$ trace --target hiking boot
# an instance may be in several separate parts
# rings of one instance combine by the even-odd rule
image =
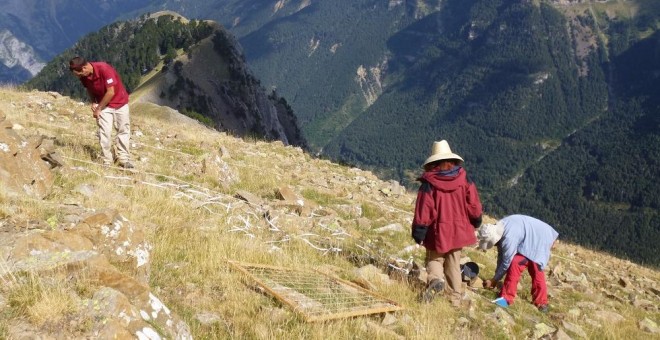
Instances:
[[[129,161],[124,162],[120,163],[120,166],[125,169],[132,169],[134,168],[133,164]]]
[[[502,297],[500,297],[492,301],[494,303],[498,306],[502,307],[503,308],[508,308],[509,306],[507,300]]]
[[[548,305],[546,304],[538,306],[538,308],[539,312],[543,313],[545,313],[543,314],[548,313],[549,309]]]
[[[444,281],[437,279],[433,279],[428,284],[426,289],[422,293],[420,297],[420,302],[425,303],[429,303],[433,301],[435,295],[443,291],[445,285]]]

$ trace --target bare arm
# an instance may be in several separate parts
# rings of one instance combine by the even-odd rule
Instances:
[[[104,109],[114,96],[115,95],[114,86],[112,86],[107,88],[105,93],[101,101],[97,106],[93,105],[93,114],[96,119],[98,119],[100,112]]]

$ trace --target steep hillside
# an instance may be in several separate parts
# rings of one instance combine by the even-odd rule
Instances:
[[[564,242],[555,248],[547,271],[551,311],[542,315],[529,302],[530,279],[523,279],[517,302],[506,310],[491,304],[495,292],[480,289],[478,281],[468,291],[462,308],[455,308],[441,296],[430,304],[417,303],[418,283],[411,264],[421,263],[423,252],[412,245],[409,233],[414,197],[397,183],[380,181],[370,172],[314,158],[297,148],[274,142],[242,140],[208,128],[167,107],[135,102],[132,140],[137,169],[104,168],[92,161],[98,149],[95,136],[96,127],[85,105],[53,92],[25,92],[0,88],[0,150],[23,148],[11,157],[22,158],[38,140],[47,147],[53,182],[44,199],[24,192],[24,187],[0,186],[0,320],[0,338],[101,338],[126,337],[295,339],[362,338],[378,339],[483,338],[563,338],[635,339],[659,336],[660,272]],[[264,265],[306,274],[298,278],[313,285],[323,273],[349,281],[405,308],[395,312],[343,318],[322,322],[305,322],[303,318],[227,261]],[[466,248],[463,259],[478,262],[483,279],[493,274],[496,255]],[[338,297],[336,285],[324,291],[326,298]],[[10,135],[19,141],[15,144],[4,136]]]
[[[657,95],[660,89],[660,31],[652,36],[637,43],[612,60],[613,94],[610,99],[613,103],[606,114],[564,139],[561,146],[522,173],[518,184],[499,192],[496,198],[501,213],[522,207],[561,224],[566,235],[580,242],[646,263],[658,266],[660,262],[656,245],[660,240],[660,185],[657,180],[660,176],[660,102]]]
[[[145,15],[136,20],[117,22],[83,38],[78,43],[55,58],[37,76],[25,84],[29,88],[56,91],[82,98],[86,97],[85,91],[76,78],[68,75],[66,67],[68,59],[79,54],[90,60],[104,60],[114,65],[122,77],[129,92],[136,91],[132,99],[167,105],[179,110],[192,117],[200,119],[215,128],[241,136],[251,134],[257,137],[280,140],[284,143],[305,146],[305,141],[298,128],[295,116],[285,100],[277,96],[274,92],[269,95],[247,68],[238,44],[227,31],[213,22],[189,21],[175,13],[160,12],[149,16]],[[114,49],[107,49],[108,44],[115,45]]]
[[[472,176],[477,180],[487,206],[498,215],[520,211],[545,217],[573,240],[637,261],[658,265],[660,258],[653,251],[658,238],[657,217],[658,137],[657,80],[657,32],[660,25],[660,3],[656,0],[434,1],[392,1],[370,0],[340,1],[294,0],[162,1],[151,1],[143,10],[175,9],[192,18],[212,18],[227,27],[242,41],[248,62],[266,88],[288,99],[276,99],[277,106],[293,109],[314,150],[329,158],[374,169],[383,177],[396,178],[412,188],[419,164],[433,140],[448,138],[454,149],[465,157]],[[184,112],[196,116],[194,105]]]

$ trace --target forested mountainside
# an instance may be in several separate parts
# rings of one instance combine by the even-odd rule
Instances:
[[[353,163],[375,166],[395,177],[412,180],[424,158],[428,156],[430,141],[443,138],[451,141],[455,151],[466,157],[467,167],[480,188],[488,210],[500,216],[513,213],[526,213],[540,217],[556,225],[563,237],[654,265],[660,264],[655,246],[660,239],[659,185],[655,179],[660,177],[660,126],[657,96],[660,79],[660,44],[657,15],[648,26],[649,19],[601,18],[587,9],[566,15],[553,6],[515,1],[448,1],[441,11],[430,15],[392,37],[388,42],[394,57],[390,60],[391,80],[381,97],[323,150],[330,157]]]
[[[376,101],[384,89],[389,57],[387,42],[390,37],[419,19],[438,10],[441,1],[416,1],[348,0],[324,1],[304,0],[282,1],[243,1],[231,0],[204,13],[227,26],[239,38],[251,67],[267,87],[274,87],[289,100],[313,149],[319,151],[368,107]],[[176,6],[175,2],[167,2],[171,6]]]
[[[35,77],[26,83],[26,87],[48,91],[56,91],[73,97],[86,99],[86,92],[77,79],[68,74],[68,60],[78,54],[90,60],[102,60],[110,63],[118,70],[135,103],[142,96],[147,97],[149,102],[170,106],[219,130],[242,136],[251,135],[259,138],[278,139],[286,144],[307,145],[298,127],[296,119],[286,101],[274,92],[268,94],[248,69],[238,44],[228,32],[215,23],[196,20],[190,21],[173,13],[160,13],[153,15],[144,15],[135,20],[117,22],[83,38],[71,48],[56,57]]]

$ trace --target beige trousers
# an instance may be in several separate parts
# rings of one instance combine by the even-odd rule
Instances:
[[[446,282],[446,290],[451,300],[460,299],[463,293],[463,287],[460,267],[461,249],[457,249],[443,254],[427,249],[426,254],[426,266],[428,277],[428,282],[434,279],[439,279]]]
[[[129,108],[128,104],[116,109],[108,107],[102,110],[97,121],[99,142],[102,150],[102,162],[111,164],[114,162],[112,150],[112,138],[113,128],[117,130],[117,134],[115,139],[116,157],[119,162],[122,163],[130,161],[130,156],[129,152],[130,144],[130,131]]]

